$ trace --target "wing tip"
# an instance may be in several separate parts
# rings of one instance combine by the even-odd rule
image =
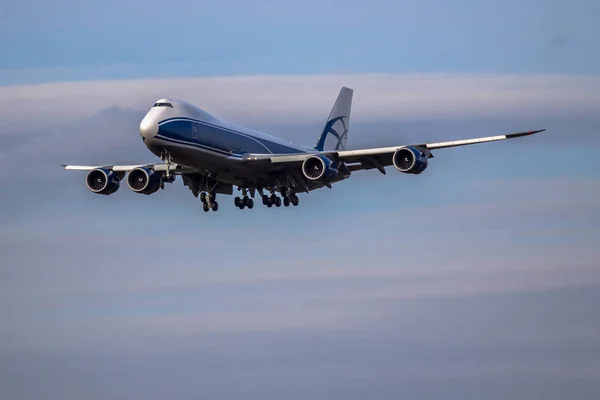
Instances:
[[[509,134],[506,135],[506,138],[514,138],[531,135],[541,132],[545,131],[547,129],[540,129],[538,130],[528,131],[515,133]]]

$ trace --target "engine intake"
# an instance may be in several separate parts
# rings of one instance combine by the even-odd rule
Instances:
[[[127,180],[128,187],[133,191],[137,193],[148,195],[152,194],[159,190],[162,182],[162,178],[160,174],[151,169],[140,167],[138,167],[133,169],[128,173]]]
[[[329,158],[321,156],[310,156],[303,162],[302,167],[302,171],[305,177],[310,180],[317,181],[329,181],[334,180],[338,173],[338,171],[335,164]]]
[[[393,155],[392,161],[395,168],[401,172],[413,174],[419,174],[427,168],[428,164],[428,157],[423,151],[418,148],[412,147],[404,147],[397,150]]]
[[[94,169],[89,172],[86,177],[86,184],[88,189],[94,193],[98,194],[109,195],[115,193],[119,189],[120,185],[120,179],[118,175],[111,170],[100,168]]]

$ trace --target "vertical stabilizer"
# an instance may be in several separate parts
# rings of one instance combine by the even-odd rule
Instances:
[[[314,149],[319,151],[344,150],[346,147],[347,136],[349,127],[351,107],[353,93],[352,89],[343,86],[340,92],[328,118],[324,128]]]

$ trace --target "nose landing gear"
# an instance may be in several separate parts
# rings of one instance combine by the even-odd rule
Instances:
[[[172,163],[172,157],[170,153],[165,150],[163,150],[161,154],[161,158],[165,163],[165,181],[170,182],[174,181],[174,177],[171,177],[170,171]]]

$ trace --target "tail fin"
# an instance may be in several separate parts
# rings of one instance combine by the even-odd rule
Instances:
[[[317,151],[332,150],[344,150],[346,147],[347,136],[349,127],[351,107],[353,93],[352,89],[343,86],[332,109],[323,130],[315,147]]]

